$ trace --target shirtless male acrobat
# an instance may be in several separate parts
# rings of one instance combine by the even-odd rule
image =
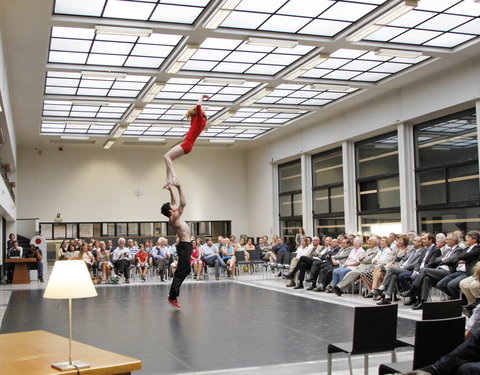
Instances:
[[[178,256],[178,262],[171,286],[168,299],[168,303],[175,308],[179,310],[181,309],[178,299],[180,287],[183,282],[190,272],[190,259],[192,252],[192,245],[190,241],[190,230],[188,225],[181,217],[181,216],[186,205],[185,197],[180,185],[178,181],[173,185],[168,185],[164,188],[170,191],[171,200],[163,205],[161,209],[161,213],[169,218],[169,223],[174,229],[180,241],[176,247],[176,249]],[[174,187],[178,190],[179,200],[178,203],[173,188]]]

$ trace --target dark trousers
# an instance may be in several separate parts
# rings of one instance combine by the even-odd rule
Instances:
[[[437,284],[437,282],[449,274],[449,271],[441,269],[424,268],[412,283],[412,290],[414,294],[416,294],[419,299],[423,301],[427,301],[430,289]]]
[[[289,264],[289,252],[283,251],[284,252],[279,252],[276,254],[277,260],[277,264]]]
[[[178,256],[178,260],[177,267],[175,271],[173,279],[170,290],[169,297],[172,300],[176,300],[179,295],[180,287],[183,282],[190,272],[190,260],[192,252],[192,244],[189,242],[185,242],[181,241],[176,248]]]
[[[129,276],[130,261],[127,259],[119,259],[115,261],[115,266],[117,270],[116,272],[118,273],[122,273],[124,275],[125,279],[129,279],[130,274]]]
[[[299,282],[303,282],[304,280],[306,271],[310,270],[312,265],[314,261],[312,258],[305,256],[301,256],[298,261],[297,264],[291,272],[291,275],[295,275],[297,273],[295,272],[299,272],[298,278]]]
[[[454,299],[458,299],[460,296],[460,289],[459,285],[461,281],[467,277],[466,272],[457,271],[442,278],[437,284],[437,288],[453,298]]]
[[[468,339],[448,354],[442,357],[432,365],[426,367],[424,370],[434,375],[480,375],[480,369],[479,354],[480,350],[480,332],[477,331]]]
[[[311,266],[310,273],[310,277],[312,281],[314,286],[316,285],[318,277],[319,277],[321,271],[326,268],[331,267],[331,265],[327,262],[319,260],[314,260]],[[322,285],[325,286],[327,285]]]
[[[333,274],[333,270],[337,267],[329,266],[324,268],[320,271],[318,279],[318,283],[319,285],[323,285],[323,287],[326,287],[332,280]]]

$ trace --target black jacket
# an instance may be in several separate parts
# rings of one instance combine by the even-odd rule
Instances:
[[[468,252],[469,247],[463,250],[461,254],[458,258],[459,261],[462,260],[466,262],[465,265],[467,275],[471,276],[474,267],[480,255],[480,245],[477,244]]]

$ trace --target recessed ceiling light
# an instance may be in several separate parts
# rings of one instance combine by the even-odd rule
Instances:
[[[227,84],[237,85],[241,85],[245,84],[246,80],[238,79],[217,78],[216,78],[204,78],[201,83],[208,84],[224,84],[229,85]]]
[[[83,71],[81,72],[82,78],[97,78],[118,79],[124,79],[128,76],[127,75],[126,73],[110,72],[87,71]]]
[[[144,102],[151,102],[156,96],[165,86],[166,83],[161,81],[156,81],[145,94],[142,100]]]
[[[225,20],[241,1],[242,0],[224,0],[216,10],[212,14],[207,20],[204,24],[203,27],[207,29],[215,29]]]
[[[147,137],[139,137],[138,140],[142,142],[165,142],[166,140],[165,138]]]
[[[114,140],[109,140],[104,144],[103,148],[106,149],[110,149],[111,147],[115,142]]]
[[[247,41],[246,40],[246,44],[250,45],[265,46],[271,47],[286,48],[293,48],[299,45],[298,41],[291,40],[275,39],[263,38],[253,37],[249,37]]]
[[[111,138],[117,138],[121,137],[126,130],[127,130],[127,126],[118,126],[112,134]]]
[[[61,139],[70,140],[89,140],[90,138],[91,137],[85,136],[80,136],[68,135],[63,135],[62,134]]]
[[[385,49],[383,48],[376,51],[375,50],[375,55],[390,57],[394,57],[407,58],[415,59],[422,56],[422,52],[418,51],[405,50],[391,49]]]
[[[197,52],[200,47],[199,45],[195,44],[188,44],[183,47],[183,48],[179,54],[177,60],[169,66],[166,70],[166,72],[172,74],[177,73],[190,58],[191,57]]]
[[[120,35],[125,36],[148,37],[152,34],[152,29],[133,28],[108,26],[97,25],[95,28],[96,35],[97,34]]]
[[[325,90],[346,91],[350,89],[351,87],[347,85],[343,85],[325,84],[313,84],[309,86],[311,89],[324,90]]]
[[[212,143],[218,143],[231,144],[235,142],[235,140],[221,139],[210,139],[209,142]]]

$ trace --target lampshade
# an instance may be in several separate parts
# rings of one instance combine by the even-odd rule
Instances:
[[[63,260],[55,262],[49,281],[43,296],[44,298],[57,299],[70,299],[92,297],[98,296],[86,265],[83,260]]]

